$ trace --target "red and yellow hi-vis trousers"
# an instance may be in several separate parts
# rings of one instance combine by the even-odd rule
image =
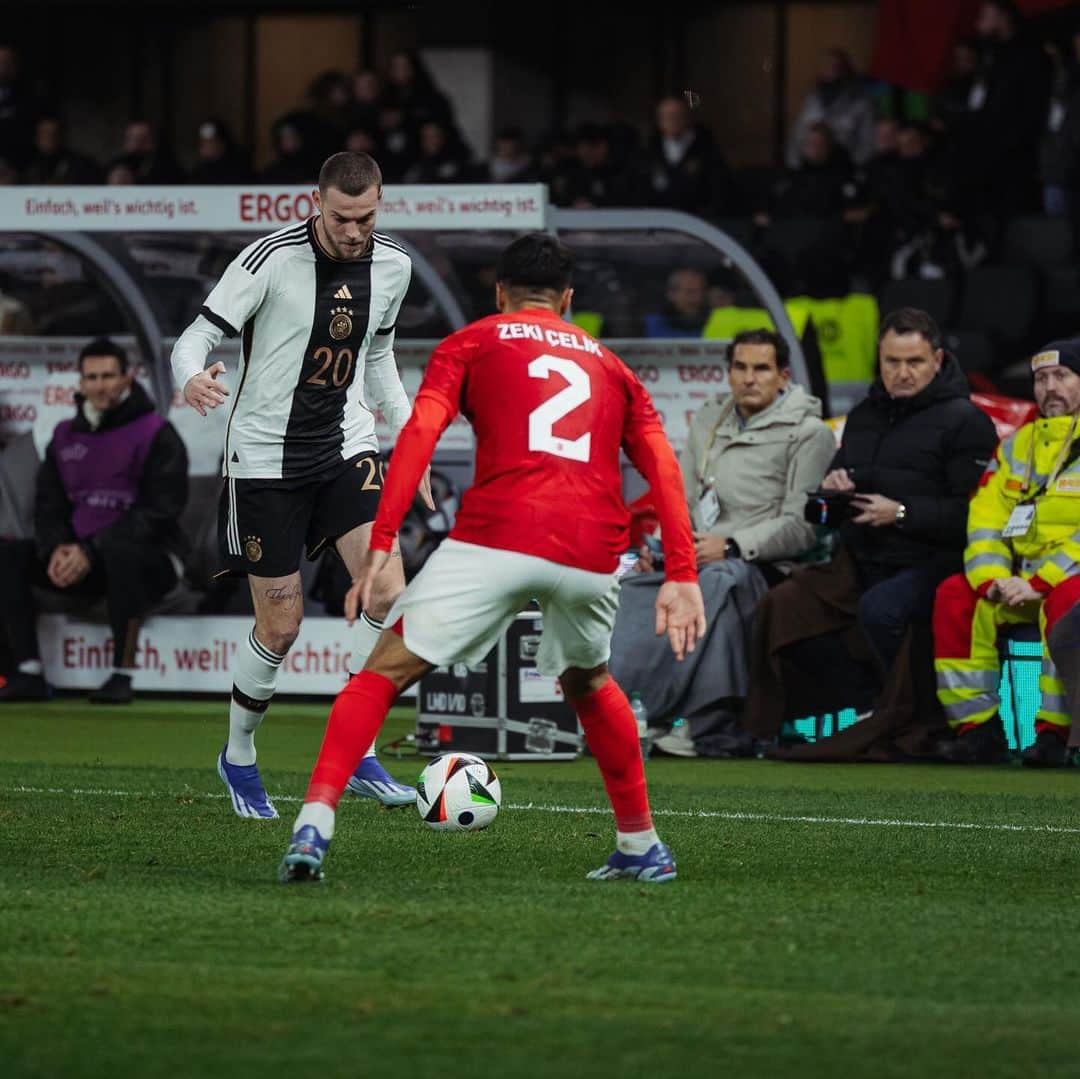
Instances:
[[[1051,728],[1067,736],[1070,723],[1065,688],[1046,647],[1047,633],[1067,610],[1080,599],[1080,576],[1068,578],[1045,595],[1043,602],[1014,608],[981,598],[962,573],[943,580],[936,593],[933,618],[937,696],[953,729],[964,729],[989,721],[999,710],[1000,663],[997,640],[1001,626],[1038,623],[1044,651],[1040,675],[1041,704],[1036,717],[1036,731]]]

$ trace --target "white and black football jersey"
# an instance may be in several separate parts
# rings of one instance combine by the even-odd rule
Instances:
[[[228,336],[242,335],[240,369],[231,393],[223,466],[224,475],[236,478],[294,478],[312,475],[361,452],[378,450],[374,419],[364,392],[377,367],[393,364],[394,327],[411,278],[411,261],[403,248],[389,237],[374,232],[368,253],[359,259],[339,260],[327,254],[318,242],[312,218],[302,224],[282,229],[248,246],[234,259],[206,300],[199,314]],[[400,388],[395,367],[392,380]]]

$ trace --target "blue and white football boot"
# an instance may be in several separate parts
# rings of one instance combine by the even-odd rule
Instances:
[[[370,756],[364,758],[346,785],[346,789],[356,796],[373,799],[386,806],[393,807],[416,804],[416,792],[415,788],[397,782],[385,769],[376,757]]]
[[[264,787],[256,765],[241,766],[228,763],[226,759],[226,752],[224,747],[218,758],[217,767],[218,774],[228,788],[234,812],[242,818],[269,820],[278,819],[278,812],[269,798]]]
[[[323,879],[322,866],[328,851],[330,841],[323,838],[317,829],[312,825],[304,825],[294,833],[278,870],[279,882],[286,883],[319,882]]]
[[[609,880],[628,879],[651,883],[664,883],[676,879],[676,864],[672,853],[665,843],[655,843],[644,855],[633,855],[625,854],[617,850],[610,856],[605,865],[588,873],[587,879],[604,881]]]

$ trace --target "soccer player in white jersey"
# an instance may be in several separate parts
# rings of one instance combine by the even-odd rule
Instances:
[[[177,340],[171,358],[174,377],[187,402],[201,414],[231,401],[223,458],[224,487],[219,508],[219,544],[227,572],[247,574],[255,611],[255,626],[238,651],[230,707],[229,736],[216,765],[238,815],[261,820],[278,817],[257,768],[254,736],[275,691],[279,667],[298,634],[304,610],[299,561],[305,544],[309,559],[332,543],[355,579],[363,567],[383,479],[371,402],[380,408],[396,435],[410,415],[410,403],[398,375],[393,349],[395,323],[411,279],[411,262],[404,248],[374,229],[382,190],[379,166],[367,153],[337,153],[323,163],[314,200],[319,214],[249,245],[230,263],[196,318]],[[405,585],[400,555],[390,559],[352,633],[349,671],[361,670],[382,629],[381,620]],[[351,792],[392,805],[413,803],[416,791],[395,781],[377,761],[372,743],[349,782]],[[223,385],[224,363],[205,364],[223,336],[243,338],[236,388]],[[428,471],[418,485],[423,497],[433,509]]]

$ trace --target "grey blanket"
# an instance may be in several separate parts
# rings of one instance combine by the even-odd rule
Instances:
[[[611,673],[628,695],[637,690],[648,709],[649,723],[710,708],[727,698],[745,698],[749,676],[747,658],[754,610],[768,588],[761,573],[752,565],[739,559],[708,564],[699,573],[707,620],[707,634],[681,663],[675,660],[666,636],[655,636],[655,600],[664,576],[660,573],[632,574],[622,578],[617,616],[612,639]]]

